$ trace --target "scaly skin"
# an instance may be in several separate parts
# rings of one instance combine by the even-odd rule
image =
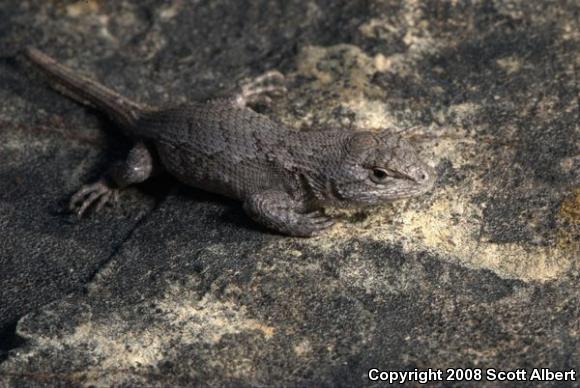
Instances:
[[[312,236],[331,226],[333,221],[322,213],[324,205],[345,206],[376,204],[422,194],[432,188],[435,180],[435,171],[420,160],[411,146],[391,129],[378,132],[355,132],[345,129],[307,132],[292,131],[247,107],[258,101],[269,101],[268,94],[284,91],[282,74],[272,71],[242,87],[242,92],[233,98],[212,100],[163,110],[150,108],[132,101],[60,64],[36,49],[30,48],[25,51],[29,59],[45,72],[59,90],[108,114],[135,143],[125,162],[116,165],[98,182],[83,187],[72,197],[71,206],[81,216],[93,203],[98,210],[109,201],[116,199],[118,191],[132,184],[142,182],[163,169],[185,184],[242,201],[247,214],[258,223],[284,234],[295,236]]]

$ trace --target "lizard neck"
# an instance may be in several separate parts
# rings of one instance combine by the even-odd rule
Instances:
[[[337,169],[342,168],[342,163],[345,153],[345,145],[352,133],[347,130],[325,130],[323,131],[303,132],[295,133],[288,147],[292,160],[292,174],[297,178],[301,193],[307,197],[309,201],[321,204],[331,204],[338,205],[346,199],[340,194],[335,180]]]

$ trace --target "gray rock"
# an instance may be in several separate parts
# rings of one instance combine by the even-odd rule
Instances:
[[[501,1],[447,2],[415,1],[101,1],[53,2],[7,0],[0,3],[0,182],[0,387],[255,385],[359,386],[376,384],[367,379],[368,370],[425,370],[429,368],[494,368],[500,370],[543,368],[565,371],[578,367],[580,199],[577,54],[580,49],[577,2]],[[318,238],[298,239],[274,235],[250,222],[237,203],[182,186],[167,177],[126,191],[119,206],[79,221],[65,211],[68,197],[83,183],[95,178],[108,162],[123,155],[128,144],[103,117],[49,90],[18,56],[19,49],[30,43],[128,95],[148,103],[170,104],[227,92],[240,79],[276,67],[290,76],[289,93],[266,112],[300,131],[337,126],[369,129],[390,126],[405,129],[440,173],[436,189],[422,197],[376,208],[334,212],[340,224]],[[578,382],[543,382],[543,386],[575,386]]]

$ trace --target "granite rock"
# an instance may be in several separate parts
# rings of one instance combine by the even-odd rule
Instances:
[[[580,254],[579,5],[577,1],[527,1],[331,0],[69,1],[4,0],[0,5],[0,197],[0,386],[15,387],[258,385],[359,386],[378,384],[368,379],[368,369],[395,370],[466,368],[579,370],[580,294],[578,264]],[[126,191],[119,205],[79,221],[65,210],[68,197],[82,184],[95,178],[111,160],[122,157],[129,144],[104,117],[51,91],[23,60],[19,49],[32,44],[139,101],[163,106],[225,93],[241,80],[275,67],[288,75],[289,93],[264,112],[289,126],[304,131],[346,126],[353,130],[392,127],[405,132],[439,173],[437,185],[428,195],[375,208],[344,211],[331,209],[339,224],[319,237],[302,239],[274,235],[249,221],[238,203],[185,187],[166,177]],[[546,386],[577,386],[571,381],[537,383]],[[480,386],[477,382],[449,382],[445,385]]]

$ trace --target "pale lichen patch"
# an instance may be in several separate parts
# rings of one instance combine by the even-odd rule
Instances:
[[[496,61],[498,65],[501,68],[509,75],[510,75],[517,72],[521,69],[523,65],[521,59],[517,57],[513,56],[507,56],[509,57],[504,57],[499,59]]]
[[[556,278],[573,266],[574,258],[570,246],[532,246],[521,243],[499,243],[491,241],[482,235],[484,205],[476,205],[472,203],[470,193],[460,188],[441,188],[432,204],[403,202],[394,203],[395,208],[385,207],[372,212],[363,225],[343,223],[327,236],[327,241],[319,241],[315,244],[321,249],[334,249],[345,235],[355,235],[360,239],[364,239],[387,242],[401,246],[408,253],[427,251],[433,252],[443,258],[475,269],[482,268],[488,269],[505,278],[515,278],[526,281],[538,280],[543,281]],[[351,267],[349,271],[354,274],[360,272],[361,278],[366,279],[364,288],[373,289],[372,278],[363,274],[364,269],[355,270]],[[481,182],[473,181],[473,187],[481,187]]]
[[[312,345],[308,339],[304,338],[295,344],[293,349],[296,355],[300,357],[305,357],[309,355],[312,351]]]
[[[94,317],[88,305],[83,313],[75,318],[82,323],[74,327],[72,333],[64,336],[34,335],[35,346],[16,355],[9,361],[17,364],[21,360],[35,358],[38,354],[47,351],[52,352],[69,348],[74,349],[89,349],[95,360],[95,369],[88,368],[77,376],[99,386],[106,386],[108,380],[102,376],[100,371],[115,371],[125,373],[129,371],[138,375],[154,368],[167,357],[167,350],[172,348],[177,343],[181,346],[196,345],[194,346],[216,345],[224,336],[250,332],[256,333],[267,341],[275,335],[275,329],[267,324],[248,317],[244,307],[227,300],[219,300],[210,292],[200,299],[190,287],[176,284],[169,284],[163,297],[157,300],[145,301],[134,306],[127,314],[133,314],[141,309],[153,309],[157,312],[152,315],[138,327],[132,326],[131,320],[119,313],[108,316],[104,319]],[[243,377],[251,373],[251,362],[246,370],[240,369],[241,364],[230,371],[233,377]],[[171,334],[167,333],[167,328],[171,328]]]
[[[69,17],[75,18],[86,14],[97,13],[100,9],[99,1],[93,0],[80,0],[82,1],[77,1],[70,4],[66,6],[66,12]]]

